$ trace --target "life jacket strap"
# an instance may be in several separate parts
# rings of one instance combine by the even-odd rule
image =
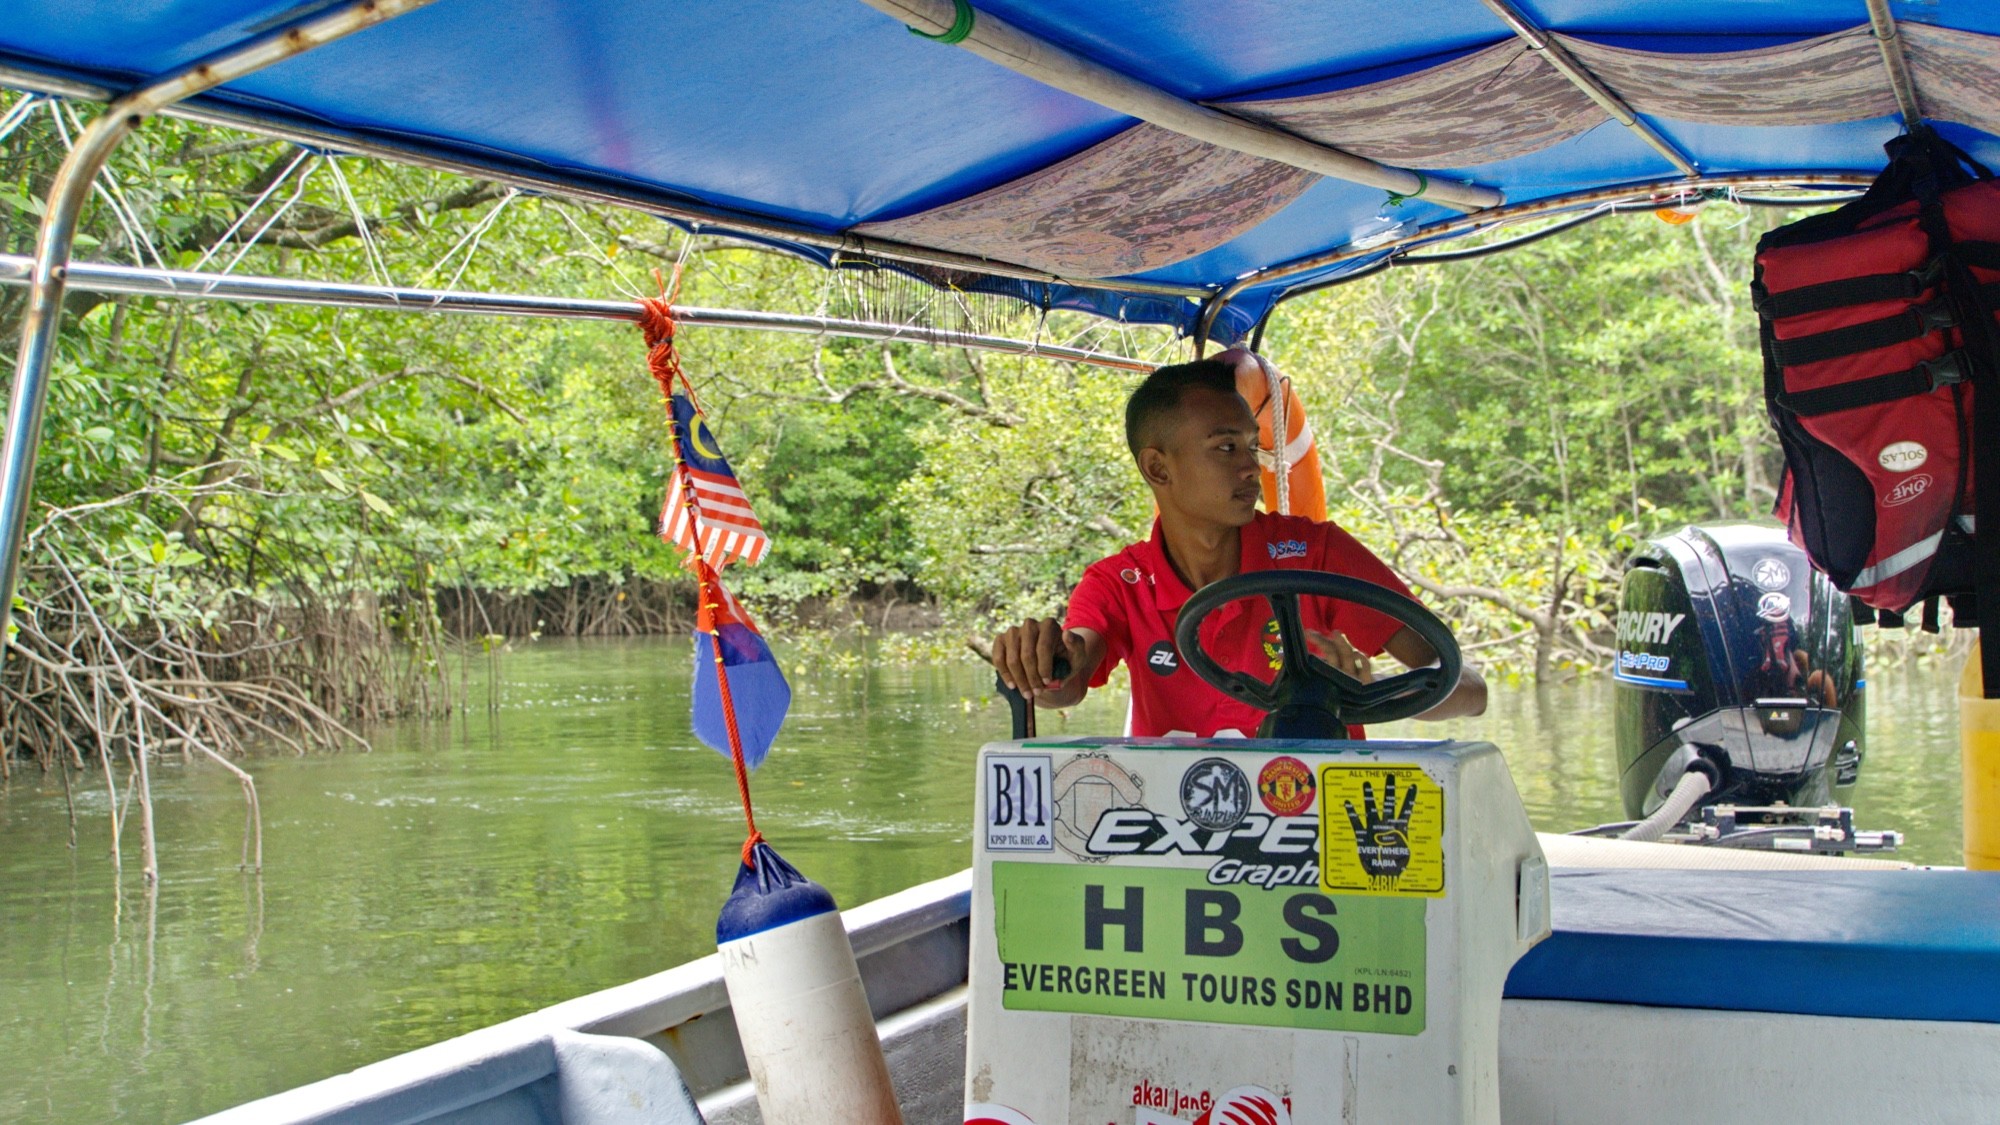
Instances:
[[[1753,287],[1753,304],[1758,312],[1772,320],[1884,300],[1910,300],[1935,287],[1943,272],[1944,260],[1939,257],[1914,270],[1868,275],[1807,285],[1776,293],[1765,292],[1760,284]]]
[[[1965,382],[1969,377],[1968,359],[1961,349],[1902,371],[1816,389],[1783,392],[1778,397],[1779,404],[1795,415],[1809,417],[1875,405],[1901,398],[1926,393]]]
[[[1773,340],[1774,359],[1783,367],[1795,367],[1895,345],[1954,327],[1958,322],[1949,304],[1941,298],[1882,318],[1798,338]]]

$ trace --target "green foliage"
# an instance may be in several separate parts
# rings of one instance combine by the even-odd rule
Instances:
[[[1268,351],[1294,375],[1315,417],[1337,517],[1408,574],[1431,580],[1431,597],[1493,664],[1551,670],[1600,664],[1621,560],[1640,540],[1690,522],[1761,517],[1774,501],[1781,460],[1765,420],[1748,279],[1757,235],[1794,215],[1712,206],[1696,223],[1674,228],[1642,215],[1613,218],[1503,254],[1451,266],[1399,269],[1286,306],[1274,321]]]
[[[522,595],[581,583],[680,582],[678,556],[652,538],[669,458],[661,405],[632,325],[74,296],[54,377],[37,491],[44,546],[74,565],[122,622],[211,620],[238,598],[429,600],[440,586]],[[1714,207],[1688,227],[1623,216],[1473,264],[1397,270],[1283,306],[1265,348],[1296,380],[1318,432],[1337,516],[1382,553],[1439,587],[1484,592],[1434,596],[1496,659],[1589,665],[1623,551],[1682,520],[1759,515],[1772,500],[1778,461],[1763,420],[1746,278],[1755,235],[1784,216]],[[1146,532],[1151,513],[1118,431],[1132,376],[987,354],[729,330],[686,330],[682,360],[775,542],[765,566],[731,572],[734,587],[766,605],[869,594],[936,599],[956,620],[1013,618],[1057,609],[1083,565]],[[244,272],[604,298],[655,292],[652,274],[684,260],[683,304],[824,312],[846,280],[766,249],[688,236],[652,219],[419,170],[314,156],[190,123],[153,121],[119,152],[107,184],[128,213],[93,203],[80,244],[88,257]],[[28,251],[43,185],[78,122],[42,109],[0,151],[0,250]],[[1179,359],[1172,341],[1017,313],[1000,331],[1066,340]],[[0,294],[0,335],[13,338],[22,306],[16,290]],[[359,238],[343,180],[367,214],[370,239]],[[53,578],[45,566],[30,571],[30,604]],[[242,241],[285,207],[255,247]]]
[[[1057,613],[1082,568],[1146,532],[1152,503],[1133,470],[1122,432],[1122,406],[1130,384],[1116,375],[1086,370],[1039,383],[1023,377],[1015,404],[1023,420],[1013,427],[968,426],[941,419],[920,434],[924,465],[902,489],[900,499],[910,515],[922,561],[919,572],[926,587],[954,605],[989,607],[1001,620]]]

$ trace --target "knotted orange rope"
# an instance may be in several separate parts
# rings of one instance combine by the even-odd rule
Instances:
[[[746,868],[752,866],[752,850],[763,839],[755,824],[748,779],[748,770],[743,750],[723,655],[722,641],[718,630],[714,635],[715,660],[719,699],[722,707],[731,753],[731,758],[746,820],[747,836],[742,848],[741,861]],[[722,608],[714,570],[704,561],[697,561],[700,578],[700,597],[711,616]]]
[[[675,474],[685,472],[681,452],[682,436],[672,414],[671,399],[677,382],[692,396],[692,389],[681,369],[675,342],[676,327],[671,300],[679,289],[680,269],[675,267],[671,288],[661,280],[661,297],[641,299],[640,323],[648,349],[648,368],[660,387],[667,412]],[[741,854],[743,866],[751,867],[754,847],[764,840],[755,823],[746,762],[728,680],[720,632],[712,632],[719,700],[723,711],[734,770],[748,830]],[[698,577],[698,598],[701,609],[713,624],[713,615],[722,609],[720,588],[716,573],[706,560],[696,556],[693,561]],[[691,524],[697,520],[693,490],[684,479],[680,494]]]
[[[686,382],[680,366],[675,340],[677,326],[671,301],[679,293],[680,271],[678,265],[673,275],[671,290],[656,270],[655,275],[661,287],[660,298],[641,298],[640,324],[648,350],[648,367],[663,392],[663,401],[670,404],[673,385],[676,380]],[[676,436],[676,454],[679,440]]]

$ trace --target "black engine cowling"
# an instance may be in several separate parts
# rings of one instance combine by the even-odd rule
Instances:
[[[1854,784],[1865,749],[1862,653],[1848,601],[1777,528],[1735,524],[1689,528],[1649,542],[1627,560],[1617,623],[1616,745],[1624,810],[1635,819],[1655,809],[1695,756],[1708,760],[1720,780],[1703,804],[1814,806],[1832,803],[1834,787]]]

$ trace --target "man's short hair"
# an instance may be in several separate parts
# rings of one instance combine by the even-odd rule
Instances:
[[[1181,404],[1187,390],[1199,387],[1227,394],[1236,394],[1236,376],[1232,366],[1215,359],[1205,359],[1186,363],[1163,366],[1149,374],[1132,393],[1126,407],[1125,429],[1128,446],[1135,460],[1142,449],[1158,443],[1164,425]]]

